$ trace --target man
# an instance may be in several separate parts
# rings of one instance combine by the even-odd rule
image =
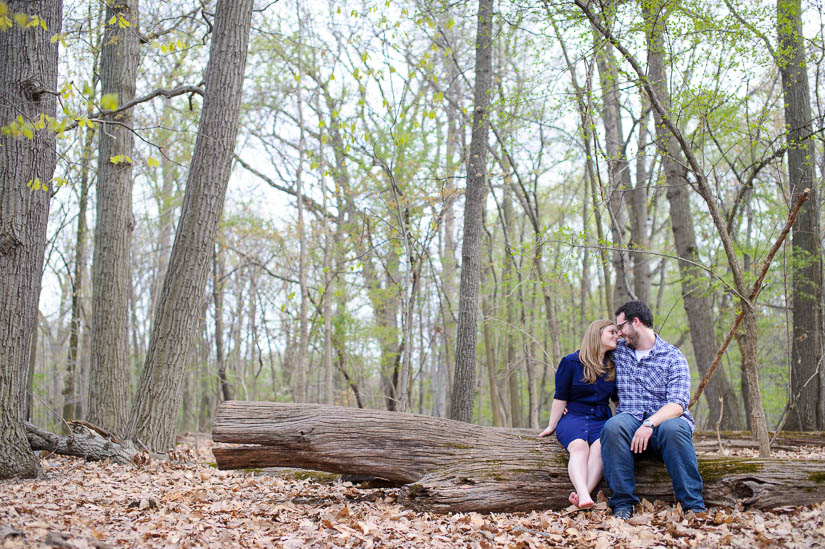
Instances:
[[[695,423],[687,409],[690,397],[690,375],[687,361],[679,349],[663,340],[652,330],[653,320],[651,310],[641,301],[631,301],[621,306],[616,312],[616,323],[622,337],[613,353],[613,359],[616,367],[619,402],[616,415],[605,423],[601,436],[602,454],[605,478],[612,491],[609,503],[615,516],[625,520],[632,516],[634,505],[640,501],[635,494],[635,457],[644,453],[651,453],[663,460],[672,479],[674,491],[684,510],[706,511],[702,495],[703,485],[692,440]]]

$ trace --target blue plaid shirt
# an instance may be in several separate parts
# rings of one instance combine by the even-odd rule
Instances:
[[[690,373],[687,360],[679,349],[663,340],[657,334],[655,343],[649,355],[637,361],[634,350],[628,347],[624,339],[620,339],[612,356],[617,372],[616,378],[619,401],[617,413],[628,413],[640,421],[656,412],[667,403],[677,403],[683,407],[685,413],[680,417],[689,424],[692,431],[695,427],[695,422],[688,410],[690,395]]]

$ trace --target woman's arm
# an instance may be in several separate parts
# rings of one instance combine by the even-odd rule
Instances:
[[[551,406],[550,419],[549,417],[548,427],[541,433],[537,436],[542,437],[553,434],[559,421],[563,415],[566,407],[567,401],[563,400],[554,399]]]

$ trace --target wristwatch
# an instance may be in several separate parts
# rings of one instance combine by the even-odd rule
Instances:
[[[651,419],[647,418],[649,419],[645,419],[642,423],[643,426],[650,427],[651,429],[655,428],[655,426]]]

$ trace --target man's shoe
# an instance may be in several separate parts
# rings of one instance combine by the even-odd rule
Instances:
[[[613,516],[619,519],[624,520],[628,520],[632,516],[633,512],[632,508],[628,507],[624,507],[622,508],[618,508],[613,510]]]

